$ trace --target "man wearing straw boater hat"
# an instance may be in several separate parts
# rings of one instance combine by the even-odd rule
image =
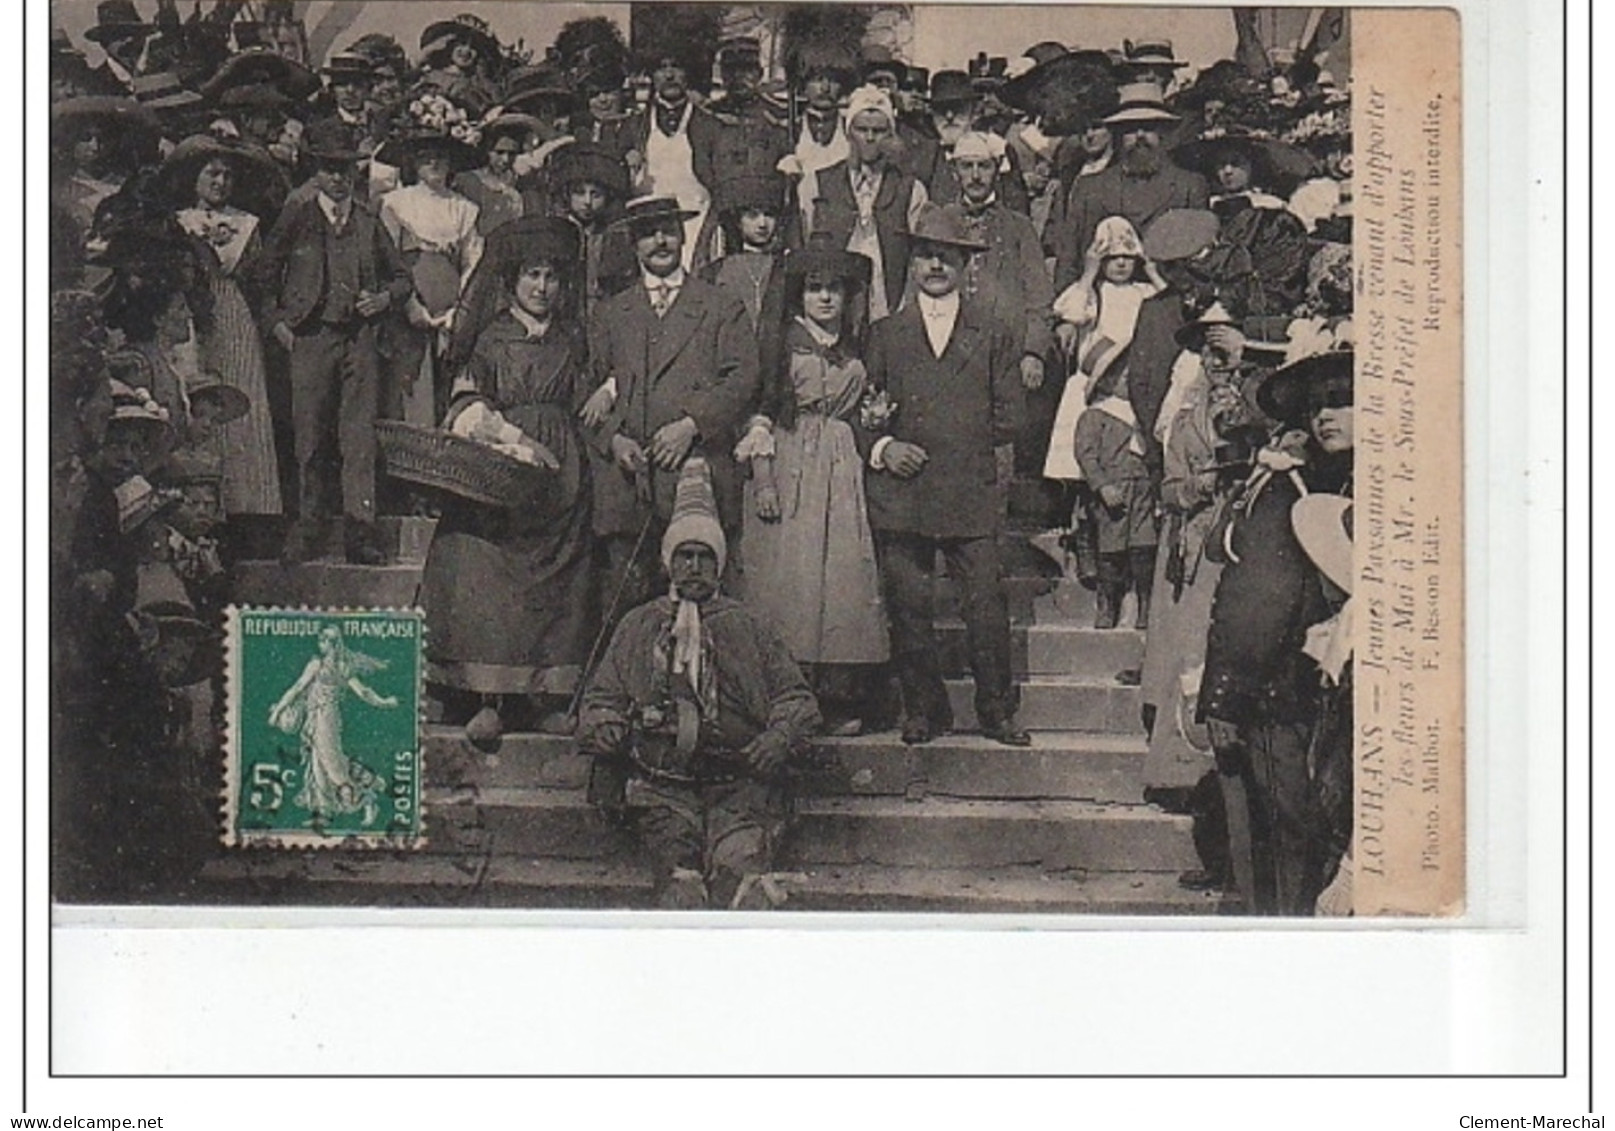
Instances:
[[[910,268],[915,295],[897,314],[872,326],[866,363],[875,399],[859,414],[855,435],[871,470],[865,479],[869,516],[890,613],[892,657],[904,701],[903,741],[922,744],[953,727],[952,712],[937,661],[938,651],[931,615],[936,555],[941,550],[951,576],[961,583],[977,715],[983,734],[1005,745],[1027,746],[1031,738],[1015,721],[1016,696],[1010,669],[1010,628],[996,537],[1003,520],[1002,484],[1007,484],[1011,447],[1021,418],[1023,335],[959,292],[968,257],[986,248],[970,238],[957,207],[925,207],[910,233],[914,248]]]
[[[783,777],[819,723],[818,705],[780,636],[741,604],[718,593],[728,551],[704,460],[688,459],[679,475],[671,520],[659,542],[662,561],[671,579],[671,592],[633,609],[623,618],[584,693],[579,720],[579,749],[594,758],[589,795],[596,804],[629,819],[657,866],[657,904],[668,909],[719,907],[766,910],[783,900],[771,863],[788,810]]]
[[[1165,132],[1180,120],[1167,108],[1159,86],[1151,82],[1124,83],[1119,90],[1120,106],[1103,121],[1114,133],[1116,156],[1108,168],[1092,176],[1078,178],[1071,187],[1060,219],[1050,221],[1051,244],[1056,254],[1055,290],[1060,291],[1081,276],[1084,255],[1101,220],[1114,215],[1125,217],[1141,232],[1158,216],[1172,208],[1205,209],[1210,195],[1204,177],[1174,165],[1162,142]]]
[[[685,271],[682,259],[685,225],[691,214],[673,197],[646,197],[629,202],[617,224],[632,237],[640,278],[596,307],[591,329],[591,360],[596,386],[590,434],[600,460],[595,477],[595,531],[604,541],[608,561],[605,582],[607,605],[630,608],[653,592],[655,539],[671,516],[675,483],[680,467],[691,455],[704,455],[709,463],[723,521],[731,531],[739,522],[739,476],[731,455],[736,429],[755,402],[759,383],[758,345],[742,301]]]
[[[314,192],[289,203],[268,235],[256,275],[267,301],[263,320],[273,338],[289,355],[299,512],[283,552],[288,561],[302,561],[313,555],[335,498],[340,498],[346,556],[355,564],[379,564],[383,558],[375,532],[376,438],[381,361],[378,334],[388,311],[399,311],[413,290],[413,280],[396,247],[375,213],[357,198],[358,152],[352,132],[335,119],[314,122],[306,136],[308,155],[315,165]]]

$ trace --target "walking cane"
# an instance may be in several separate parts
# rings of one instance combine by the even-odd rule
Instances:
[[[578,718],[582,697],[598,661],[607,637],[614,626],[617,611],[629,581],[634,564],[638,559],[655,517],[654,505],[650,498],[648,471],[643,470],[636,475],[636,488],[641,501],[651,503],[646,508],[646,515],[635,541],[628,560],[628,568],[624,569],[602,619],[601,625],[592,644],[578,683],[568,708],[567,717],[575,724]]]

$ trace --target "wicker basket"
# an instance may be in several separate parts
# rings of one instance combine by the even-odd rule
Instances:
[[[376,427],[383,470],[393,477],[444,490],[464,498],[495,507],[511,508],[526,505],[545,487],[546,469],[519,461],[482,444],[444,430],[394,421],[377,421]]]

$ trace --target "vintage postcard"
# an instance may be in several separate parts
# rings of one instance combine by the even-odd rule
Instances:
[[[1452,9],[1025,5],[262,3],[54,0],[50,60],[52,896],[60,904],[922,911],[1022,915],[1458,918],[1466,907],[1462,421],[1463,25]]]

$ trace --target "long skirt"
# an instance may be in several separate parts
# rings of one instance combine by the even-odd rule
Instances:
[[[485,694],[571,695],[578,685],[589,648],[594,617],[591,569],[590,492],[584,451],[567,409],[556,404],[505,410],[506,417],[549,448],[563,465],[549,489],[524,510],[497,509],[459,499],[446,506],[426,559],[421,598],[427,617],[427,679],[455,688]]]
[[[886,617],[865,500],[862,465],[850,426],[844,421],[811,414],[802,416],[795,428],[776,432],[775,476],[782,518],[766,522],[756,515],[755,480],[748,480],[745,496],[745,597],[748,607],[774,625],[798,663],[879,664],[890,656]]]
[[[262,346],[257,324],[234,280],[219,274],[211,280],[214,325],[202,343],[204,366],[215,371],[223,382],[243,392],[250,406],[246,415],[219,428],[225,457],[222,466],[222,503],[226,514],[281,514],[282,501],[273,422],[269,403]]]
[[[1169,553],[1158,553],[1143,669],[1142,688],[1143,702],[1156,706],[1156,717],[1143,773],[1145,786],[1164,788],[1192,787],[1213,764],[1213,755],[1202,726],[1194,721],[1213,600],[1221,567],[1203,559],[1198,562],[1192,580],[1174,597],[1174,586],[1166,578]]]

